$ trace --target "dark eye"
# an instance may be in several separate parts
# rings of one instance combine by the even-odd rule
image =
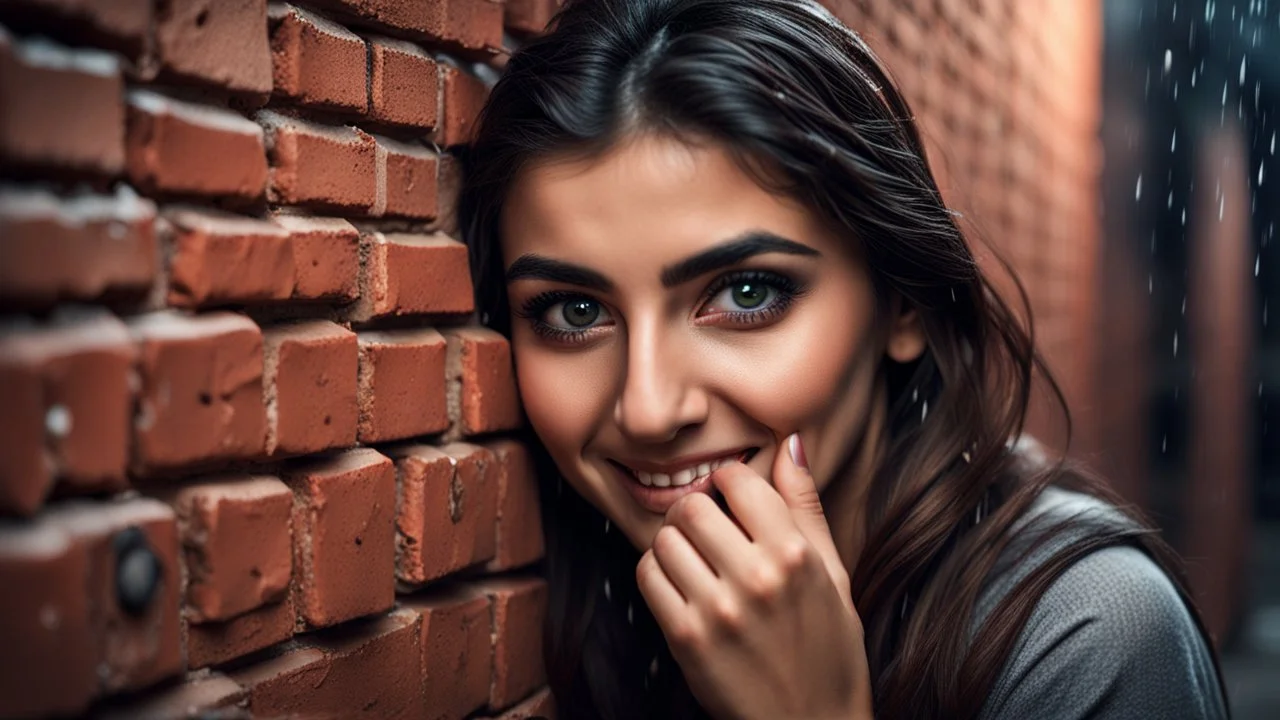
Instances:
[[[607,321],[611,319],[607,310],[597,301],[584,297],[575,297],[552,303],[545,308],[540,319],[544,325],[555,330],[568,331],[586,330],[595,326],[601,321]]]
[[[778,300],[779,294],[778,288],[764,281],[757,279],[745,279],[734,281],[715,294],[707,306],[714,311],[732,313],[757,311],[768,307]]]

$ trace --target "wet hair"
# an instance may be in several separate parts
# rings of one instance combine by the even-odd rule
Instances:
[[[1124,509],[1136,522],[1131,530],[1091,529],[1019,582],[972,634],[974,604],[1025,511],[1049,483],[1080,490],[1125,507],[1104,482],[1065,462],[1030,464],[1009,451],[1008,441],[1021,435],[1036,372],[1045,377],[1070,430],[1065,401],[1034,347],[1031,325],[1000,297],[975,260],[965,234],[943,201],[907,103],[865,42],[811,0],[570,0],[553,21],[553,30],[516,51],[482,111],[474,144],[465,152],[458,221],[471,253],[478,308],[485,324],[509,335],[511,323],[498,236],[504,199],[523,168],[552,158],[597,156],[635,133],[659,133],[725,147],[763,187],[805,203],[859,251],[873,280],[881,330],[895,299],[918,312],[928,341],[922,357],[912,363],[882,362],[890,401],[887,451],[869,487],[866,544],[852,571],[853,597],[864,626],[876,711],[880,717],[976,718],[1037,600],[1070,564],[1097,548],[1125,542],[1142,548],[1174,581],[1204,634],[1178,559],[1136,510]],[[636,550],[600,514],[562,481],[549,457],[530,432],[541,480],[550,600],[544,649],[548,675],[562,718],[703,717],[635,587]],[[858,438],[850,438],[847,456],[831,484],[847,482]],[[1030,318],[1028,297],[1014,277],[1023,317]]]

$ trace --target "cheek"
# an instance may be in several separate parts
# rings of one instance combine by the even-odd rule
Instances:
[[[522,337],[525,333],[517,331],[512,343],[522,401],[531,426],[557,463],[568,473],[570,469],[567,464],[574,462],[583,447],[594,434],[604,411],[612,380],[607,371],[616,364],[595,352],[575,353],[557,353],[537,345],[535,339]]]

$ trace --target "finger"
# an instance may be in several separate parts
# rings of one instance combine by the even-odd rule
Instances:
[[[713,570],[679,529],[670,525],[664,525],[655,535],[651,550],[663,572],[688,603],[714,594],[718,584],[718,580]]]
[[[792,529],[795,525],[789,509],[776,490],[761,476],[745,464],[734,462],[722,466],[711,474],[710,480],[724,498],[735,519],[753,542],[763,543],[782,532]]]
[[[814,478],[808,467],[802,441],[798,433],[793,433],[782,442],[774,459],[773,474],[774,486],[789,510],[795,524],[822,558],[833,580],[847,577],[847,570],[837,551]]]
[[[689,541],[704,560],[719,577],[740,574],[750,563],[755,553],[750,539],[740,525],[732,519],[707,494],[693,493],[678,501],[666,514],[665,523],[676,527]]]
[[[661,568],[652,550],[645,553],[637,564],[636,571],[637,587],[657,622],[664,628],[669,627],[672,622],[688,613],[688,606],[683,597]]]

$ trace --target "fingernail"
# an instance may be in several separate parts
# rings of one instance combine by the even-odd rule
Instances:
[[[788,445],[790,454],[794,464],[798,467],[807,471],[809,469],[804,449],[800,437],[798,433],[792,433],[788,439]]]

